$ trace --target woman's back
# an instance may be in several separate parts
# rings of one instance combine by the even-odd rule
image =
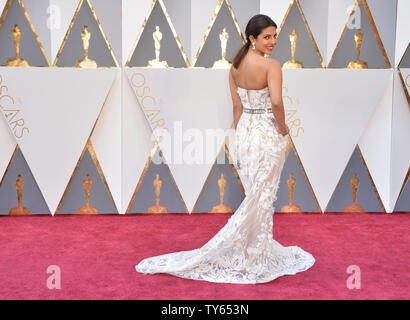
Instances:
[[[232,72],[233,78],[237,86],[244,89],[253,90],[257,90],[262,89],[268,86],[268,82],[267,75],[270,62],[271,63],[270,59],[265,58],[257,55],[248,54],[243,58],[237,70],[232,66]]]

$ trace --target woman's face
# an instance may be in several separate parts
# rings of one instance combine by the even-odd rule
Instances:
[[[256,49],[260,51],[264,54],[271,55],[275,46],[276,46],[277,42],[277,38],[276,27],[272,26],[270,26],[263,29],[256,39],[255,44]]]

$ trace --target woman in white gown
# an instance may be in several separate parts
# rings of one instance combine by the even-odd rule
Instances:
[[[273,207],[285,158],[285,149],[289,130],[285,123],[284,109],[282,99],[282,73],[280,63],[264,56],[271,55],[276,42],[276,24],[266,15],[255,15],[248,23],[246,29],[246,43],[237,53],[230,72],[229,83],[232,96],[235,131],[234,156],[235,165],[245,188],[245,198],[223,228],[203,246],[197,249],[166,254],[145,259],[136,266],[136,271],[147,274],[166,273],[183,278],[213,282],[251,284],[268,282],[282,275],[291,275],[309,269],[315,262],[314,256],[296,246],[284,247],[273,239]]]

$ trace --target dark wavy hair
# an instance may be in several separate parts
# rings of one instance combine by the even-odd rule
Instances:
[[[247,53],[251,44],[249,37],[251,35],[256,39],[262,30],[270,26],[277,28],[276,24],[271,18],[266,15],[259,14],[252,17],[249,21],[247,25],[245,30],[246,42],[238,51],[235,56],[232,63],[234,68],[238,68],[242,60]]]

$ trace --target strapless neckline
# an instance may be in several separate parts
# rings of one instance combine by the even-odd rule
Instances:
[[[238,90],[240,89],[246,91],[263,91],[268,89],[268,86],[265,87],[261,89],[246,89],[238,86]]]

